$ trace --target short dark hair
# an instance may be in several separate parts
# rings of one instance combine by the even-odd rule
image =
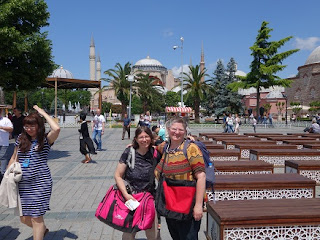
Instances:
[[[152,129],[153,133],[158,127],[157,126],[153,126]]]
[[[86,114],[84,113],[80,113],[80,119],[83,121],[85,121],[86,117]]]

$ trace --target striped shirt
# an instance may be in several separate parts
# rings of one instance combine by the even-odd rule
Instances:
[[[22,169],[22,178],[18,185],[19,185],[19,192],[21,200],[22,212],[23,216],[27,216],[38,217],[44,215],[49,208],[49,204],[52,191],[52,180],[50,170],[47,164],[48,156],[49,151],[51,147],[46,138],[41,152],[37,151],[38,145],[37,140],[32,141],[32,144],[30,150],[24,153],[18,149],[18,156]],[[18,147],[19,145],[19,138],[18,138],[15,145]]]

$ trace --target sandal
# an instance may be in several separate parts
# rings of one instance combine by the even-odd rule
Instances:
[[[44,234],[44,237],[48,234],[49,230],[47,227]]]
[[[90,159],[85,161],[84,163],[90,163],[92,161],[91,157]]]

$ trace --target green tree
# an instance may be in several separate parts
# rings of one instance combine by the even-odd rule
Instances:
[[[134,84],[134,88],[135,86],[137,90],[137,94],[142,102],[143,107],[143,111],[146,112],[147,110],[151,110],[150,106],[153,101],[157,98],[159,92],[158,92],[154,86],[155,78],[149,74],[146,74],[140,73],[136,75],[136,81]]]
[[[228,84],[232,83],[232,82],[236,81],[235,73],[236,71],[236,63],[232,57],[225,70],[222,60],[218,60],[216,69],[215,69],[213,78],[211,82],[213,86],[215,93],[213,100],[214,107],[214,111],[217,116],[221,116],[223,112],[230,112],[239,113],[243,111],[242,106],[241,100],[242,96],[235,92],[234,92],[227,88]]]
[[[49,25],[48,23],[49,13],[47,10],[47,3],[43,0],[7,0],[0,3],[0,43],[0,85],[5,90],[23,90],[34,89],[42,84],[45,80],[47,76],[53,72],[55,66],[52,60],[51,42],[47,37],[47,32],[41,32],[41,28]]]
[[[278,86],[289,87],[291,82],[291,81],[286,79],[282,79],[278,76],[276,74],[284,69],[287,66],[282,64],[285,59],[294,53],[298,51],[298,49],[290,50],[284,52],[278,53],[279,48],[280,48],[293,37],[291,36],[282,39],[278,41],[268,41],[271,36],[269,33],[274,30],[268,27],[268,22],[263,21],[256,38],[256,41],[251,48],[253,59],[250,66],[251,71],[244,77],[240,77],[240,81],[231,83],[228,87],[235,91],[236,91],[240,88],[247,89],[253,87],[257,89],[257,95],[256,114],[260,113],[259,112],[260,104],[260,93],[262,88],[268,88],[274,86]]]
[[[165,96],[165,102],[166,106],[178,106],[178,104],[180,101],[180,95],[177,93],[172,91],[168,91]]]
[[[129,103],[130,87],[130,83],[127,79],[127,77],[131,72],[131,65],[128,61],[124,66],[123,68],[120,63],[115,64],[115,69],[109,69],[104,72],[104,74],[108,75],[110,77],[106,79],[104,78],[101,79],[110,83],[110,87],[115,90],[115,94],[117,98],[121,103],[122,107],[122,117],[127,111],[127,107]]]
[[[320,101],[312,101],[314,102],[310,102],[309,106],[310,104],[309,112],[313,115],[314,115],[319,111],[320,107]]]
[[[290,105],[294,114],[297,115],[299,114],[302,109],[301,104],[300,102],[291,102]]]
[[[132,114],[139,114],[143,113],[142,101],[141,100],[137,95],[133,95],[132,98]]]
[[[189,66],[190,73],[184,73],[184,89],[182,90],[187,90],[187,97],[191,97],[194,101],[193,103],[193,107],[195,112],[195,122],[198,123],[200,122],[199,116],[200,108],[200,104],[203,99],[208,88],[208,86],[205,81],[201,81],[201,80],[205,75],[206,77],[206,69],[202,70],[200,70],[200,65],[192,66],[193,65]]]

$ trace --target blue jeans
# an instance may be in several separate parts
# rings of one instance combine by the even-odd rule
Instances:
[[[8,149],[9,151],[9,147],[7,146],[0,146],[0,153],[1,169],[1,173],[4,174],[6,170],[7,165],[11,156],[10,155]]]
[[[233,125],[231,125],[227,124],[227,132],[229,133],[233,133],[234,132]]]
[[[93,135],[92,137],[97,146],[97,150],[101,150],[101,144],[102,146],[101,138],[101,134],[102,130],[98,130],[94,129],[93,131]]]

